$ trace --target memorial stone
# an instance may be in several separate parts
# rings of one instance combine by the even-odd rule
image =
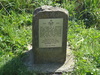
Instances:
[[[34,63],[37,64],[53,63],[64,63],[66,59],[66,54],[67,38],[68,22],[68,11],[62,8],[58,7],[46,6],[47,5],[40,7],[35,10],[34,13],[33,20],[32,29],[33,33],[32,31],[32,36],[33,40],[32,41],[33,45],[32,43],[33,48],[32,48],[34,56]]]

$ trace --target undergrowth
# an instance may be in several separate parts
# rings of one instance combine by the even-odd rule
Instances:
[[[75,59],[76,61],[75,74],[78,75],[99,75],[100,73],[100,31],[95,29],[96,28],[92,28],[86,29],[84,23],[81,23],[81,27],[78,23],[70,21],[69,22],[69,30],[68,41],[69,41],[74,54],[76,57]]]
[[[34,9],[43,5],[59,6],[60,7],[67,9],[69,12],[69,17],[68,42],[69,42],[75,56],[75,61],[76,59],[75,66],[75,70],[70,74],[75,75],[99,75],[100,73],[100,29],[100,7],[99,2],[100,4],[100,0],[62,0],[60,3],[60,0],[18,0],[0,0],[0,75],[37,75],[33,72],[31,72],[27,71],[26,66],[23,64],[21,59],[23,58],[24,54],[23,54],[27,49],[27,45],[32,43],[32,27],[31,22],[32,24],[32,18]],[[63,74],[66,75],[66,74],[67,73]]]
[[[24,69],[24,66],[23,66],[20,58],[23,56],[23,53],[26,49],[27,51],[27,46],[30,42],[31,43],[32,36],[30,35],[32,34],[31,29],[32,31],[31,26],[32,18],[32,14],[25,14],[27,13],[19,14],[15,13],[17,12],[12,11],[11,10],[10,15],[1,15],[0,18],[0,75],[4,75],[8,74],[9,75],[14,75],[12,74],[16,75],[22,73]]]

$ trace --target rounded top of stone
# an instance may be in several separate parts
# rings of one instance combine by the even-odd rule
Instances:
[[[35,8],[34,15],[35,15],[39,13],[39,12],[52,11],[58,11],[63,12],[68,15],[68,11],[67,10],[60,7],[56,7],[45,5],[40,7],[36,9]]]

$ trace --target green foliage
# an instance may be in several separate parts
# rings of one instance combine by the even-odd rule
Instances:
[[[89,75],[87,74],[92,75],[99,75],[100,73],[99,69],[100,67],[100,38],[99,40],[100,36],[100,31],[93,28],[87,29],[85,29],[85,26],[83,22],[78,22],[81,23],[81,26],[77,23],[73,21],[74,22],[69,21],[69,34],[68,39],[71,45],[71,47],[74,51],[73,50],[75,57],[76,55],[76,66],[77,66],[75,71],[76,75]]]
[[[1,11],[0,15],[0,40],[0,75],[5,75],[7,74],[12,75],[10,74],[14,75],[13,74],[17,75],[19,73],[20,75],[19,70],[20,70],[22,73],[24,69],[22,71],[21,70],[22,67],[25,68],[22,66],[21,68],[20,65],[23,63],[20,61],[19,61],[22,56],[19,59],[19,56],[23,54],[23,51],[27,50],[27,46],[30,42],[31,43],[32,36],[30,35],[32,34],[31,30],[32,14],[25,14],[27,13],[19,14],[15,13],[17,12],[11,11],[10,10],[10,15],[6,15],[2,12],[4,12],[5,11]],[[1,15],[2,14],[3,13],[5,15]],[[16,58],[18,59],[15,59]]]
[[[75,1],[70,1],[66,0],[66,1],[63,5],[64,8],[68,10],[69,14],[69,20],[76,20],[75,14],[76,16],[75,9]]]
[[[100,16],[97,14],[100,14],[100,0],[77,0],[76,5],[76,9],[75,9],[77,14],[76,15],[77,18],[79,19],[83,19],[87,27],[89,27],[93,26],[99,28],[100,24],[99,26],[100,22]]]
[[[31,44],[32,38],[32,30],[31,32],[32,26],[31,27],[32,20],[32,14],[34,9],[40,6],[44,5],[48,5],[57,6],[67,9],[69,12],[69,25],[68,40],[70,44],[72,49],[75,56],[76,61],[75,70],[72,74],[77,75],[99,75],[100,73],[100,30],[95,29],[97,28],[100,29],[100,6],[100,0],[0,0],[0,75],[7,75],[5,74],[12,75],[36,75],[33,71],[32,73],[28,71],[27,70],[25,66],[26,65],[23,65],[22,61],[21,61],[24,55],[23,52],[27,50],[27,45],[30,44]],[[86,27],[91,27],[87,29],[86,28]],[[66,73],[63,74],[66,75]],[[63,2],[60,2],[61,1]]]

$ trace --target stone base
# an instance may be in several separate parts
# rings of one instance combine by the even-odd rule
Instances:
[[[70,72],[74,70],[74,63],[75,65],[74,61],[74,57],[70,48],[67,46],[68,48],[67,49],[67,53],[66,60],[64,64],[55,64],[57,63],[51,64],[34,64],[33,61],[34,63],[33,57],[33,53],[31,48],[30,50],[31,46],[29,46],[29,51],[25,52],[25,57],[23,59],[24,63],[28,68],[29,71],[37,72],[42,73],[57,73]]]

